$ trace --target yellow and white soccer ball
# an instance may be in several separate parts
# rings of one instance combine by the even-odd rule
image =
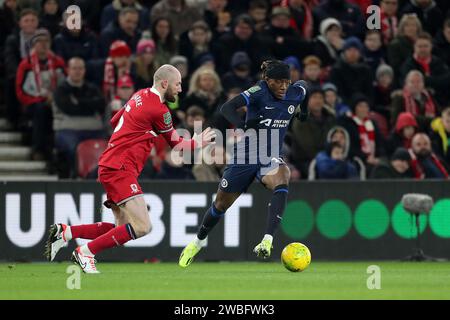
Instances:
[[[303,244],[298,242],[294,242],[287,245],[283,250],[281,256],[281,260],[283,264],[289,271],[296,272],[300,272],[305,270],[309,265],[311,261],[311,254],[307,246]]]

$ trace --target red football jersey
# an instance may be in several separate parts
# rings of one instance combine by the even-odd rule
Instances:
[[[163,136],[172,148],[176,145],[183,142],[192,149],[196,146],[193,140],[183,140],[176,132],[173,127],[170,111],[162,101],[160,94],[155,88],[148,88],[136,92],[124,106],[115,114],[111,121],[114,131],[109,141],[108,146],[99,159],[99,166],[110,167],[108,168],[119,169],[123,166],[128,170],[132,170],[136,175],[140,174],[147,160],[153,145],[153,139],[159,135]]]

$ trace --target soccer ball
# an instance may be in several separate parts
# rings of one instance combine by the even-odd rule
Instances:
[[[311,261],[311,254],[307,246],[303,244],[298,242],[294,242],[287,245],[283,250],[281,256],[281,260],[283,264],[289,271],[296,272],[300,272],[306,269],[309,265]]]

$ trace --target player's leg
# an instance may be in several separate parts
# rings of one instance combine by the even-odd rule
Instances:
[[[62,223],[58,223],[50,226],[44,254],[49,261],[53,261],[56,255],[62,247],[64,247],[70,240],[79,238],[84,239],[94,239],[114,228],[115,224],[104,222],[99,222],[92,224],[86,224],[74,226],[70,226]],[[119,208],[113,204],[107,206],[111,208],[116,218],[116,226],[121,214]]]
[[[266,258],[270,256],[272,247],[273,236],[281,220],[287,203],[288,189],[289,191],[290,169],[283,163],[262,177],[261,182],[269,189],[273,191],[271,199],[268,205],[268,210],[266,228],[265,234],[262,241],[255,247],[254,252],[259,256]]]
[[[201,225],[199,229],[196,237],[185,247],[180,256],[179,260],[179,264],[181,267],[185,267],[189,266],[192,262],[194,257],[200,250],[205,243],[206,242],[206,238],[211,230],[215,227],[227,210],[234,202],[240,195],[240,192],[231,193],[225,192],[219,189],[216,196],[215,200],[207,211],[204,215]]]

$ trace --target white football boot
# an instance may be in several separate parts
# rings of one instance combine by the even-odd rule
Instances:
[[[80,248],[79,247],[73,251],[71,261],[80,266],[84,273],[94,274],[99,273],[101,273],[97,270],[96,265],[96,261],[94,257],[95,256],[90,256],[84,255],[80,252]]]

